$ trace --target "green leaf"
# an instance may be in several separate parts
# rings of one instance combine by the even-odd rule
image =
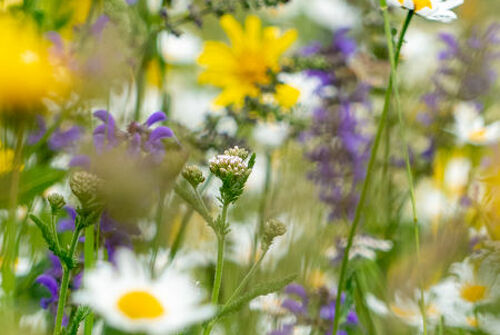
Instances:
[[[294,275],[289,275],[279,280],[261,284],[257,285],[253,288],[247,293],[243,295],[238,298],[232,303],[228,305],[223,307],[217,314],[214,318],[215,321],[241,309],[252,300],[256,297],[269,294],[278,291],[282,289],[293,281],[297,278],[297,274],[292,274]]]
[[[64,170],[57,169],[47,166],[39,166],[21,171],[19,185],[19,202],[25,204],[30,202],[35,196],[39,195],[49,187],[63,179],[66,173]],[[0,189],[5,190],[10,190],[11,174],[6,174],[0,178]],[[9,204],[10,192],[0,192],[0,208],[6,208]]]
[[[71,320],[69,324],[65,333],[65,335],[76,335],[78,331],[80,323],[89,315],[90,311],[89,307],[79,306]]]

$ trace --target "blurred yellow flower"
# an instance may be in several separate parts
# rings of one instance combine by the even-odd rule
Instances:
[[[67,70],[62,66],[58,66],[50,56],[48,42],[43,39],[29,22],[20,22],[8,16],[0,16],[0,108],[18,110],[32,107],[41,102],[42,98],[46,97],[52,94],[62,93],[69,76]]]
[[[13,169],[14,155],[14,151],[10,149],[6,148],[5,149],[0,141],[0,176],[9,172]]]
[[[275,73],[280,70],[279,60],[281,56],[297,38],[296,30],[289,30],[281,35],[277,27],[267,27],[262,30],[260,18],[252,15],[246,18],[245,29],[230,15],[224,15],[219,22],[229,38],[232,46],[216,41],[205,42],[204,49],[198,59],[198,64],[206,67],[199,77],[199,83],[214,85],[223,89],[222,93],[216,98],[215,104],[222,106],[234,105],[239,106],[243,104],[245,97],[259,97],[261,91],[260,86],[271,84],[270,71]],[[299,91],[285,84],[281,84],[276,87],[275,98],[279,105],[287,108],[292,106],[297,102]]]

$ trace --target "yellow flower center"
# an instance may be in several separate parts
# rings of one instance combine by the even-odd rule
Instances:
[[[461,297],[465,300],[472,303],[475,303],[483,299],[486,295],[486,287],[481,285],[466,284],[461,288],[460,293]]]
[[[482,142],[485,140],[486,136],[486,129],[484,128],[480,128],[482,129],[479,129],[470,133],[468,137],[470,141],[478,142]]]
[[[237,75],[242,82],[253,84],[264,84],[269,82],[269,78],[267,73],[268,69],[265,62],[262,58],[257,52],[253,51],[246,50],[241,53],[238,58],[238,64]]]
[[[148,292],[138,290],[129,292],[121,296],[117,303],[118,309],[125,315],[129,318],[134,320],[141,319],[154,319],[164,315],[166,312],[160,301],[154,296]]]
[[[417,11],[418,11],[427,7],[430,9],[432,9],[433,8],[431,0],[413,0],[414,6],[414,10]],[[405,1],[406,0],[399,0],[399,2],[403,5]]]
[[[479,323],[476,317],[467,317],[466,320],[467,324],[472,327],[477,328],[479,324]]]

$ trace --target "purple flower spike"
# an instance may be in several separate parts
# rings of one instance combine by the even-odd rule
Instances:
[[[167,118],[165,114],[163,112],[159,111],[158,111],[149,116],[145,124],[147,127],[151,127],[154,124],[158,122],[165,121]]]
[[[104,124],[97,127],[94,131],[94,140],[98,136],[98,142],[101,144],[102,140],[98,135],[104,135],[105,137],[111,145],[117,144],[117,140],[115,136],[115,131],[116,125],[115,121],[113,117],[110,113],[105,110],[97,110],[93,115],[102,121]]]
[[[42,298],[40,301],[40,304],[43,309],[47,309],[51,303],[52,303],[58,300],[58,284],[55,278],[51,276],[46,274],[41,274],[43,275],[38,276],[35,281],[41,285],[45,287],[46,287],[50,294],[50,297],[46,298]]]

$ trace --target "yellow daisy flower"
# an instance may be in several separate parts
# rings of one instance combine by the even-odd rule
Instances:
[[[271,84],[271,78],[269,71],[276,73],[280,70],[279,59],[297,38],[297,32],[293,28],[280,35],[278,27],[267,27],[262,30],[260,18],[252,15],[247,17],[244,28],[230,15],[224,15],[219,22],[229,38],[231,45],[216,41],[209,41],[204,44],[204,48],[198,59],[198,64],[204,66],[205,70],[199,75],[199,82],[203,84],[210,84],[222,88],[222,93],[215,99],[215,104],[221,106],[228,106],[233,104],[239,107],[243,104],[245,97],[258,97],[261,93],[260,86]],[[281,84],[276,87],[275,96],[277,103],[283,107],[288,108],[292,106],[298,101],[299,90],[285,84]]]
[[[29,22],[19,22],[8,16],[0,16],[0,106],[18,110],[23,107],[33,106],[40,102],[43,98],[55,93],[61,93],[68,79],[68,72],[61,66],[56,66],[49,53],[49,43],[43,39]]]

